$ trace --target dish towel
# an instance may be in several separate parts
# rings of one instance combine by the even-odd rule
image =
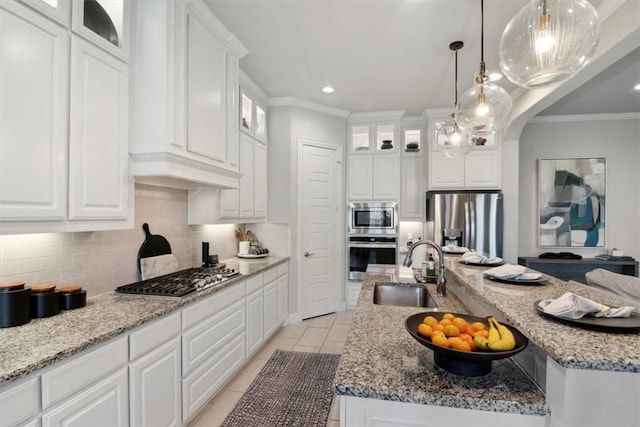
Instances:
[[[555,300],[551,299],[541,300],[538,305],[545,313],[564,318],[571,319],[579,319],[587,315],[598,317],[629,317],[635,308],[631,306],[625,306],[617,308],[612,308],[608,306],[570,292],[567,292]]]
[[[442,250],[446,253],[465,253],[469,251],[469,249],[465,247],[463,247],[452,245],[447,245],[442,247]]]
[[[461,256],[461,260],[464,262],[483,264],[494,264],[501,263],[503,260],[499,257],[489,257],[479,254],[474,251],[470,251],[465,253]]]
[[[166,254],[153,257],[142,258],[140,259],[141,279],[145,280],[164,275],[172,273],[178,270],[178,259],[172,254]]]
[[[533,272],[529,273],[525,273],[525,267],[520,265],[505,264],[504,266],[495,267],[485,271],[485,275],[490,276],[497,278],[504,279],[532,280],[538,279],[542,277],[542,274]]]

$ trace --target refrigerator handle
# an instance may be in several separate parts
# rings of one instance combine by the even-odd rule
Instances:
[[[477,239],[476,220],[476,206],[474,201],[469,201],[469,227],[470,231],[469,240],[471,246],[468,246],[469,249],[476,248]]]
[[[465,225],[463,246],[469,249],[473,249],[470,241],[471,233],[470,209],[469,202],[464,202],[464,221]]]

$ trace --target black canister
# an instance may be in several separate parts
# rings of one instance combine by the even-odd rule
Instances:
[[[202,242],[202,267],[207,268],[210,266],[209,263],[209,242]]]
[[[31,318],[42,318],[52,316],[58,314],[60,311],[60,305],[58,293],[55,289],[55,285],[51,284],[43,284],[39,285],[35,285],[30,288],[31,292],[31,301],[30,308]]]
[[[86,306],[86,291],[82,290],[81,286],[73,285],[69,285],[71,286],[66,286],[59,289],[60,306],[61,310],[70,310],[80,308]]]
[[[30,290],[25,288],[25,282],[9,282],[7,283],[0,283],[0,328],[4,328],[23,325],[30,322]]]

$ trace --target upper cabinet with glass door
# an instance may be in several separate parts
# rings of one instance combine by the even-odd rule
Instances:
[[[239,127],[241,131],[253,137],[262,143],[266,143],[267,139],[267,124],[266,101],[267,97],[261,89],[257,87],[253,81],[248,76],[241,72],[240,81],[240,120]]]
[[[353,154],[384,154],[397,153],[399,150],[399,124],[404,112],[402,111],[389,111],[387,112],[363,113],[354,113],[349,116],[348,125],[349,152]]]
[[[70,10],[71,0],[20,0],[24,3],[38,11],[53,20],[61,24],[66,27],[69,27],[71,17]]]
[[[73,4],[72,17],[72,30],[86,39],[117,57],[127,62],[129,58],[131,7],[131,0],[74,0]]]

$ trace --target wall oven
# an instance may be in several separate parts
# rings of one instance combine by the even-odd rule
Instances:
[[[397,235],[398,220],[397,215],[397,203],[385,202],[354,202],[349,204],[348,231],[350,235]]]
[[[377,264],[393,266],[397,265],[397,237],[393,236],[349,236],[348,249],[349,258],[348,273],[348,281],[362,282],[364,278],[369,264]]]

